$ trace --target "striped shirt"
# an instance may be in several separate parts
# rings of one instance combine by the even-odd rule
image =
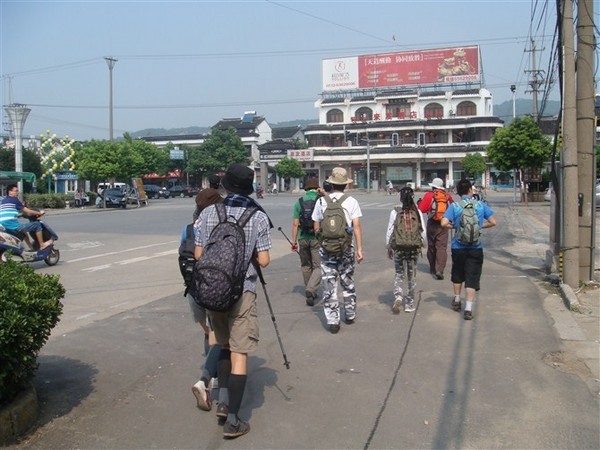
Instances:
[[[16,230],[20,227],[20,223],[17,218],[19,213],[24,207],[24,206],[18,197],[6,196],[0,203],[0,224],[9,230]]]

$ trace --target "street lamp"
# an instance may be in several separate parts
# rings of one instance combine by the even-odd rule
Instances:
[[[113,95],[112,76],[112,72],[115,64],[117,60],[111,57],[105,57],[109,70],[109,137],[110,141],[113,141]]]
[[[23,172],[22,157],[22,135],[25,122],[31,110],[22,104],[14,104],[14,103],[4,108],[10,119],[14,133],[15,139],[15,172]],[[22,199],[23,191],[23,183],[20,178],[18,182],[19,195]]]

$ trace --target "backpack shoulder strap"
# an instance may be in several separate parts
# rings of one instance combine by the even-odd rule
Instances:
[[[191,239],[193,236],[193,231],[194,223],[193,223],[186,225],[186,239]]]
[[[219,221],[219,223],[221,223],[226,222],[227,218],[227,212],[224,204],[222,203],[218,203],[214,205],[216,206],[215,207]]]
[[[240,217],[237,222],[238,225],[243,228],[250,219],[258,210],[258,208],[254,207],[248,207],[243,213]]]

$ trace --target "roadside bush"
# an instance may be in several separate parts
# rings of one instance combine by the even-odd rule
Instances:
[[[0,362],[0,405],[8,403],[18,394],[25,382],[29,381],[37,368],[37,356],[59,319],[63,306],[59,299],[64,298],[65,290],[57,275],[45,274],[37,274],[29,265],[10,260],[0,263]]]
[[[72,195],[64,194],[28,194],[24,196],[24,202],[27,207],[32,208],[48,209],[49,208],[65,208],[67,200],[71,201]]]

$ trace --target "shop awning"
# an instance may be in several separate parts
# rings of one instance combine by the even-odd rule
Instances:
[[[36,175],[34,173],[28,172],[3,171],[0,171],[0,179],[4,178],[7,179],[13,179],[17,180],[21,179],[25,181],[30,183],[34,183],[36,179]]]

